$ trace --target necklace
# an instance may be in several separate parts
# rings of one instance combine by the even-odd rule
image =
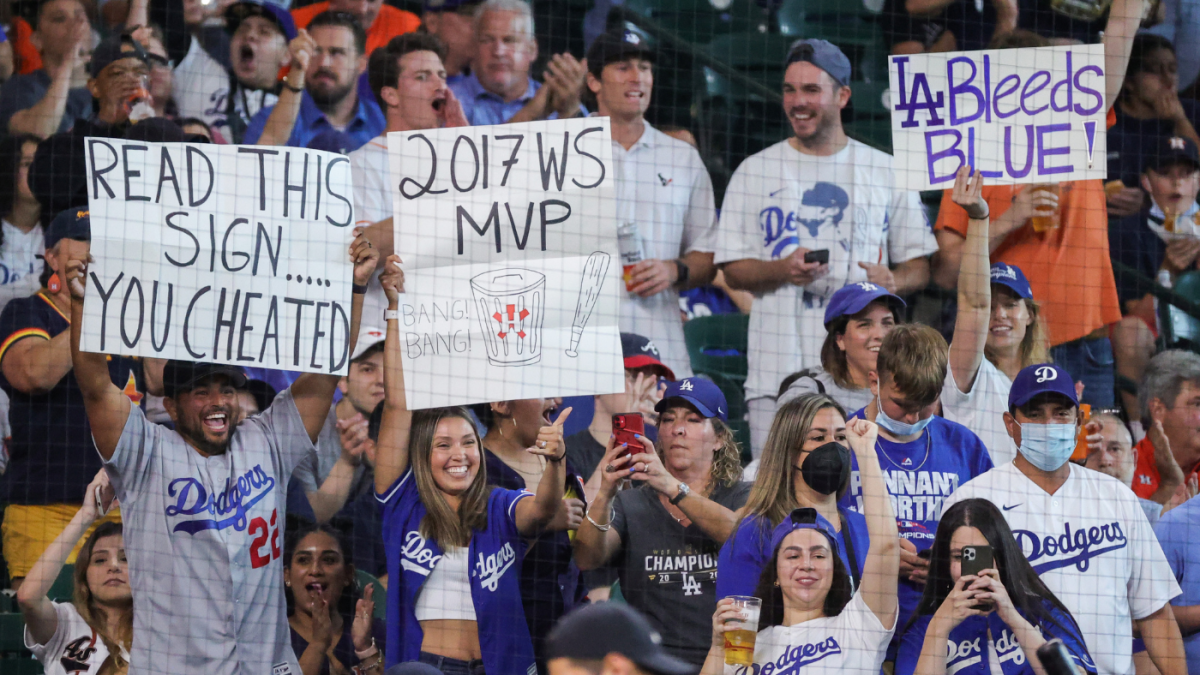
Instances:
[[[928,459],[931,453],[931,435],[926,431],[925,433],[927,441],[925,455],[920,464],[912,468],[907,468],[898,463],[886,453],[878,438],[876,444],[878,450],[881,455],[888,459],[891,464],[904,471],[915,471],[920,469]]]

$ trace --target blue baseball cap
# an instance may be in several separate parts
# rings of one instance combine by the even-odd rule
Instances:
[[[727,402],[724,395],[716,384],[709,380],[697,377],[691,377],[675,382],[668,383],[661,401],[656,404],[655,410],[660,413],[666,411],[673,399],[681,399],[692,405],[702,415],[707,418],[719,417],[723,421],[728,422]]]
[[[67,209],[57,214],[45,231],[44,238],[44,246],[46,250],[51,250],[61,239],[70,239],[78,241],[90,242],[90,222],[89,207],[84,205]]]
[[[794,509],[774,530],[772,535],[770,551],[774,552],[788,535],[795,531],[802,529],[814,529],[825,535],[829,542],[832,551],[836,556],[838,552],[838,543],[836,533],[832,525],[814,509],[805,507]]]
[[[797,62],[809,62],[828,73],[839,85],[845,86],[850,83],[852,71],[851,63],[844,53],[835,45],[823,39],[812,38],[798,40],[791,44],[785,63],[785,67]]]
[[[1026,277],[1018,267],[1000,262],[992,265],[990,271],[991,283],[1003,285],[1011,290],[1020,297],[1024,299],[1033,299],[1031,287]]]
[[[290,12],[274,4],[258,0],[242,0],[229,6],[225,11],[226,27],[229,33],[235,33],[243,20],[250,16],[260,16],[272,20],[279,28],[289,42],[298,35],[294,20]]]
[[[857,282],[846,285],[834,293],[827,304],[824,319],[824,323],[827,330],[832,322],[842,316],[851,316],[863,310],[871,303],[882,298],[898,314],[907,304],[899,297],[889,292],[881,286],[868,282]]]
[[[1036,364],[1022,369],[1014,380],[1009,395],[1009,408],[1021,407],[1037,396],[1044,393],[1055,393],[1064,396],[1077,406],[1078,402],[1074,380],[1068,372],[1059,366],[1051,364]]]

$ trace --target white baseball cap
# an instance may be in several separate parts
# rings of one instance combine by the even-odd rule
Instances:
[[[384,342],[386,334],[386,330],[375,327],[360,327],[357,342],[353,353],[351,357],[351,362],[356,361],[368,350],[378,344]]]

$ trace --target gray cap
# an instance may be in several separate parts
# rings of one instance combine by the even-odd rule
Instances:
[[[844,86],[849,84],[852,71],[850,61],[839,48],[826,40],[816,38],[796,40],[789,49],[785,65],[789,66],[796,62],[809,62],[828,73],[839,85]]]

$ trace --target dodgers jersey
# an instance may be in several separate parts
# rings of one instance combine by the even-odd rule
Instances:
[[[1010,462],[960,487],[944,503],[943,510],[964,499],[983,497],[1001,509],[1025,556],[1046,585],[1072,613],[1079,627],[1099,673],[1133,674],[1131,621],[1146,618],[1182,592],[1134,494],[1115,478],[1072,464],[1067,481],[1052,495],[1035,484]]]
[[[301,458],[315,450],[289,389],[279,394],[267,410],[238,424],[226,454],[205,458],[185,442],[177,432],[147,421],[140,407],[132,407],[119,442],[106,466],[121,507],[134,608],[134,634],[129,675],[184,673],[266,675],[301,675],[292,647],[286,613],[281,559],[284,533],[287,481]]]
[[[826,334],[823,321],[825,304],[834,292],[849,282],[867,281],[866,271],[859,267],[858,262],[888,265],[928,256],[938,248],[917,192],[895,190],[891,156],[851,139],[843,149],[826,157],[802,154],[784,140],[744,160],[732,177],[723,200],[715,263],[743,260],[781,260],[798,248],[829,251],[829,274],[802,288],[788,283],[766,293],[756,293],[749,324],[747,399],[776,395],[780,381],[790,373],[819,365],[821,346]]]

